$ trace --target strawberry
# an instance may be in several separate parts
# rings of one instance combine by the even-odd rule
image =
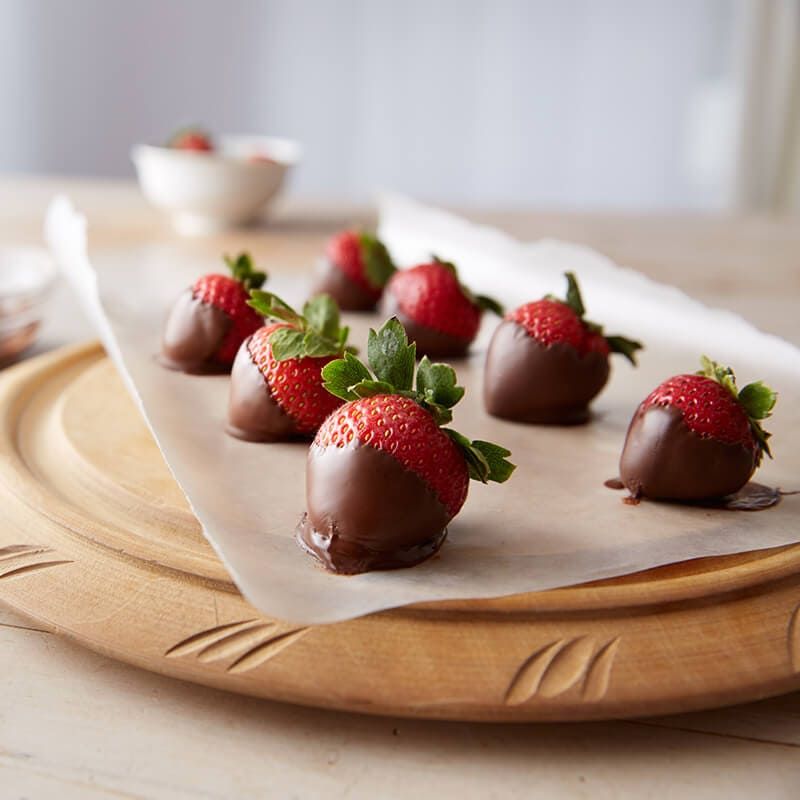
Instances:
[[[198,152],[212,152],[214,148],[211,138],[207,133],[199,129],[191,128],[186,128],[180,130],[173,135],[168,142],[168,146],[174,149],[184,150]]]
[[[589,419],[588,405],[607,382],[610,370],[609,355],[613,352],[621,353],[635,365],[635,353],[643,345],[620,336],[606,336],[600,326],[584,319],[585,310],[576,278],[572,273],[566,273],[568,287],[565,301],[550,296],[523,305],[507,314],[493,336],[487,356],[484,378],[484,401],[488,412],[495,416],[520,422],[569,424],[582,423]]]
[[[635,500],[643,496],[655,499],[698,500],[722,497],[737,492],[750,478],[765,454],[771,457],[768,441],[770,434],[763,430],[760,421],[770,416],[777,399],[777,394],[759,381],[738,390],[733,371],[702,356],[703,369],[696,373],[675,376],[663,382],[639,405],[629,427],[620,463],[622,481]]]
[[[477,335],[483,311],[487,309],[502,316],[503,308],[490,297],[474,294],[458,280],[457,270],[453,264],[434,257],[434,261],[397,272],[388,283],[384,304],[384,312],[396,315],[404,326],[410,339],[415,341],[419,352],[432,356],[457,356],[463,354]]]
[[[396,269],[386,248],[380,240],[367,233],[350,230],[338,233],[328,241],[314,292],[330,294],[343,310],[372,310],[381,296],[385,285]]]
[[[347,345],[348,329],[339,327],[339,311],[334,300],[324,295],[315,297],[306,303],[301,315],[274,294],[254,290],[249,304],[266,317],[281,320],[260,328],[242,344],[232,371],[228,431],[239,438],[260,441],[313,436],[322,421],[343,402],[322,388],[321,368],[350,350]]]
[[[263,318],[248,305],[250,289],[260,287],[266,279],[266,274],[254,270],[251,256],[242,252],[236,259],[224,257],[232,275],[209,274],[200,278],[178,298],[167,319],[162,344],[162,359],[167,366],[190,372],[217,371],[229,371],[241,342],[263,325]]]
[[[570,345],[580,356],[594,351],[606,356],[614,352],[624,355],[635,366],[635,352],[643,346],[639,343],[620,336],[604,336],[602,327],[584,318],[585,309],[576,277],[573,273],[564,273],[568,284],[566,301],[549,295],[538,301],[528,303],[508,313],[505,318],[521,324],[529,335],[545,347],[558,343]]]
[[[510,451],[485,441],[472,441],[446,426],[452,419],[452,408],[464,394],[451,367],[422,358],[415,373],[416,350],[397,318],[391,318],[378,331],[370,330],[368,344],[369,369],[350,353],[326,365],[321,372],[325,388],[346,403],[330,415],[320,427],[309,452],[307,471],[307,511],[298,527],[297,537],[301,546],[331,571],[345,573],[410,566],[432,555],[443,543],[448,522],[458,513],[466,499],[469,480],[504,482],[515,468],[506,459]]]

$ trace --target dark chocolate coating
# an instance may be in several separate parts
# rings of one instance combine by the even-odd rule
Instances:
[[[307,510],[297,527],[296,538],[301,547],[330,571],[342,574],[354,574],[374,570],[386,570],[412,566],[428,558],[439,549],[446,536],[446,526],[451,517],[446,508],[424,481],[389,454],[358,442],[354,445],[322,448],[312,444],[308,455],[306,477]]]
[[[483,396],[487,413],[497,417],[527,423],[562,424],[579,424],[587,421],[589,417],[588,405],[606,384],[609,374],[609,361],[607,356],[594,351],[582,356],[571,346],[559,342],[545,347],[529,334],[523,326],[512,320],[504,320],[495,331],[488,350],[484,373]]]
[[[409,342],[416,342],[417,358],[426,355],[432,358],[459,357],[464,355],[471,344],[471,340],[445,333],[414,321],[400,309],[399,303],[389,288],[384,294],[381,306],[382,315],[386,317],[396,316],[404,327],[408,337]]]
[[[224,373],[230,371],[230,365],[215,361],[213,357],[232,325],[230,317],[222,310],[196,299],[192,289],[188,288],[180,294],[168,315],[163,334],[160,362],[168,368],[196,374],[211,373]]]
[[[728,444],[694,433],[685,425],[681,410],[654,405],[643,411],[640,405],[630,423],[620,461],[620,476],[623,483],[634,497],[688,501],[718,498],[735,493],[747,483],[755,468],[755,452],[741,445]]]
[[[242,440],[254,442],[264,442],[311,437],[298,433],[295,421],[281,409],[272,396],[263,374],[253,360],[249,350],[250,336],[240,347],[232,368],[226,431],[231,435]]]
[[[364,288],[354,281],[327,258],[323,258],[319,262],[316,275],[311,291],[311,295],[327,294],[335,300],[341,310],[358,311],[374,311],[381,293],[371,294]]]

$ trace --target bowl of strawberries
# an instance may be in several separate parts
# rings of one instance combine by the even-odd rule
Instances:
[[[196,128],[186,128],[173,135],[165,145],[135,145],[131,154],[143,195],[153,206],[167,214],[174,228],[183,235],[203,235],[250,223],[257,218],[280,191],[291,167],[298,163],[302,154],[299,142],[287,139],[253,135],[222,135],[213,139],[206,131]]]

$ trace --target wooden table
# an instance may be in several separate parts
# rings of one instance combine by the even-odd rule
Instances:
[[[251,798],[505,797],[590,798],[796,798],[800,793],[800,693],[733,708],[675,717],[625,722],[526,726],[435,723],[361,717],[299,708],[235,696],[153,675],[93,654],[45,632],[0,607],[0,797]],[[554,235],[591,245],[624,264],[680,286],[705,301],[737,311],[766,330],[800,343],[800,226],[795,221],[758,218],[649,217],[500,212],[474,215],[527,239]],[[66,191],[89,216],[91,241],[94,248],[172,236],[129,184],[115,183],[0,179],[0,243],[39,241],[43,209],[53,192]],[[320,239],[336,228],[365,218],[357,209],[286,202],[268,227],[208,240],[186,242],[183,246],[205,255],[239,247],[291,246],[293,241]],[[38,351],[92,335],[74,312],[63,289],[57,289]]]

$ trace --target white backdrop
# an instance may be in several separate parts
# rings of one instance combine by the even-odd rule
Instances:
[[[295,137],[303,142],[307,156],[292,185],[296,193],[364,200],[378,187],[398,189],[430,200],[466,205],[526,205],[638,208],[714,208],[725,204],[730,185],[731,118],[723,99],[731,78],[738,2],[730,0],[417,0],[262,0],[0,0],[0,170],[74,174],[129,175],[128,146],[136,140],[162,140],[176,127],[192,121],[230,132],[262,132]]]

